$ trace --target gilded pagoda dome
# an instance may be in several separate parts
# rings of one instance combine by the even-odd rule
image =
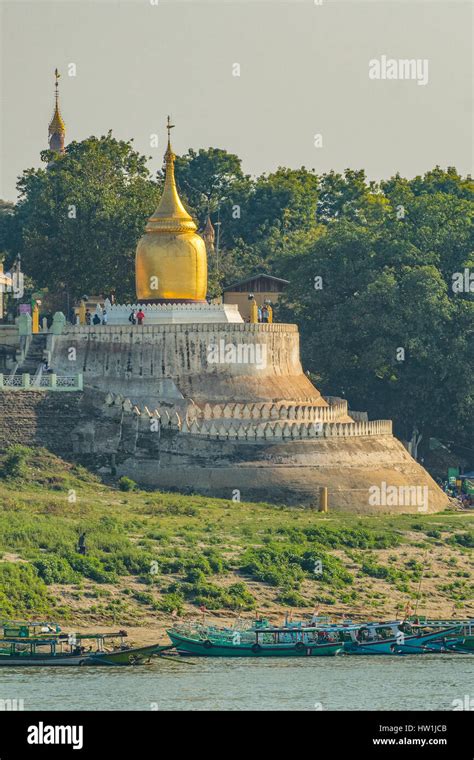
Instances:
[[[158,207],[147,223],[143,237],[139,240],[136,251],[136,295],[139,303],[185,302],[205,302],[207,287],[207,255],[204,240],[196,233],[197,227],[192,218],[184,207],[179,197],[176,185],[174,170],[175,155],[171,147],[169,132],[172,127],[168,120],[168,147],[165,155],[166,167],[165,181],[162,196]]]

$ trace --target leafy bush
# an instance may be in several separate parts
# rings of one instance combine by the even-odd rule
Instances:
[[[396,533],[387,531],[382,532],[360,528],[341,528],[318,525],[307,528],[283,527],[278,529],[276,533],[287,537],[292,543],[302,545],[306,543],[316,543],[322,547],[331,548],[366,548],[381,549],[394,547],[400,543],[400,539]]]
[[[205,582],[206,576],[202,570],[198,568],[190,568],[187,573],[185,577],[185,581],[191,583],[200,583]]]
[[[169,613],[176,611],[178,615],[182,614],[184,599],[181,593],[176,592],[174,593],[168,593],[163,595],[161,599],[153,603],[153,608],[158,611]]]
[[[303,554],[301,565],[313,578],[318,561],[321,563],[321,573],[315,576],[317,581],[330,584],[333,587],[341,587],[345,585],[349,585],[353,583],[353,578],[351,573],[345,569],[341,561],[328,553],[311,551]]]
[[[293,587],[298,586],[304,577],[304,573],[301,568],[301,557],[291,549],[274,544],[261,548],[250,548],[245,551],[241,560],[241,570],[256,579],[274,586],[282,586]]]
[[[150,593],[144,592],[138,591],[140,592],[133,592],[133,598],[140,603],[145,604],[151,605],[154,604],[154,599],[152,595]]]
[[[422,570],[422,566],[418,563],[414,562],[414,568],[411,572],[400,570],[382,565],[376,564],[372,559],[363,562],[361,568],[363,573],[372,577],[385,580],[389,583],[394,584],[398,591],[408,593],[410,580],[415,581],[419,580]]]
[[[305,607],[312,606],[310,602],[303,597],[298,592],[291,590],[283,591],[277,596],[277,601],[283,604],[293,607]]]
[[[470,548],[474,548],[474,532],[466,532],[464,533],[457,533],[453,536],[448,539],[448,542],[452,544],[457,544],[464,547]]]
[[[103,553],[99,553],[99,557],[105,571],[121,575],[126,575],[128,574],[137,575],[149,573],[154,556],[148,552],[139,549],[132,546],[131,548],[110,554]]]
[[[107,571],[102,563],[98,558],[80,555],[71,553],[67,558],[69,563],[72,568],[83,576],[99,583],[114,583],[117,579],[115,573]]]
[[[42,579],[38,577],[37,569],[28,564],[20,563],[1,562],[0,567],[0,608],[2,617],[26,617],[32,614],[37,616],[50,614],[54,603],[48,592],[47,587]]]
[[[216,610],[224,608],[235,610],[251,610],[255,608],[256,603],[254,598],[243,582],[233,584],[226,588],[222,588],[210,583],[200,583],[194,584],[193,588],[187,592],[189,596],[194,596],[193,603],[199,606],[204,606],[210,610]]]
[[[354,582],[352,576],[338,559],[320,550],[303,551],[302,547],[295,547],[284,545],[273,544],[260,548],[251,548],[244,552],[241,569],[256,579],[274,586],[280,586],[290,589],[296,589],[305,576],[323,583],[329,583],[333,586],[340,586]],[[321,562],[321,574],[316,574],[316,568]]]
[[[53,583],[65,584],[70,583],[76,583],[81,578],[80,574],[74,571],[68,561],[62,557],[51,555],[37,560],[32,563],[37,570],[39,577],[43,579],[45,583],[49,585]]]
[[[31,458],[34,452],[31,448],[18,444],[14,444],[7,448],[1,463],[0,473],[0,477],[7,479],[13,479],[25,477],[27,470],[27,463]]]
[[[128,492],[133,491],[137,489],[137,483],[131,479],[125,476],[121,476],[118,482],[119,489],[124,492]]]

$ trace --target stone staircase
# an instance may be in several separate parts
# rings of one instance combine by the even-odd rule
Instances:
[[[44,352],[46,348],[46,335],[36,334],[31,336],[31,340],[25,357],[22,363],[18,367],[16,372],[19,374],[29,373],[33,378],[39,366],[43,361]]]

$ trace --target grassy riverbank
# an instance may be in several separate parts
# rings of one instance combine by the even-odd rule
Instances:
[[[42,450],[27,451],[3,459],[0,481],[0,618],[52,618],[73,631],[131,626],[135,641],[155,640],[174,617],[197,617],[203,605],[216,620],[227,621],[239,614],[250,618],[257,612],[279,621],[286,610],[297,616],[317,610],[330,615],[353,614],[392,618],[410,601],[414,606],[423,574],[418,613],[440,616],[474,616],[472,577],[473,514],[455,512],[427,515],[365,517],[330,514],[325,516],[306,509],[288,508],[158,492],[126,491],[103,483],[82,467],[71,465]],[[76,552],[78,535],[85,530],[88,552],[85,558]]]

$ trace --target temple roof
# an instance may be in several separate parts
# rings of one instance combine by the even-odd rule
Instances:
[[[257,280],[268,280],[276,284],[281,284],[279,285],[285,286],[289,284],[288,280],[280,278],[264,273],[256,273],[240,281],[233,283],[227,287],[223,288],[223,291],[233,291],[237,288],[240,288],[247,284],[253,283]]]

